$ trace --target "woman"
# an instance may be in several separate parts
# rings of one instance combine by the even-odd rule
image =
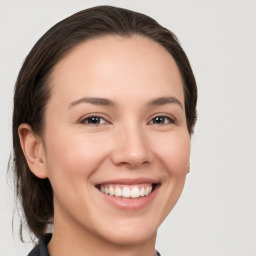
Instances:
[[[175,35],[149,17],[139,13],[119,8],[107,6],[99,6],[82,11],[71,16],[52,27],[36,44],[27,57],[20,71],[15,88],[13,122],[14,167],[16,178],[17,193],[20,198],[27,224],[31,232],[41,241],[28,256],[64,255],[155,255],[156,230],[175,205],[182,191],[186,176],[189,171],[190,141],[196,119],[197,87],[189,62]],[[53,224],[53,234],[45,234],[49,224]]]

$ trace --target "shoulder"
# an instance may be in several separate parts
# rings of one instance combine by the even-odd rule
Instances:
[[[51,240],[52,234],[48,233],[46,234],[44,234],[39,241],[38,245],[36,245],[28,255],[29,256],[50,256],[48,251],[47,246],[48,242]]]

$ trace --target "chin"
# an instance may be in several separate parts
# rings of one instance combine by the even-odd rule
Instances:
[[[146,223],[145,221],[141,220],[132,221],[126,220],[125,223],[118,223],[114,225],[111,229],[105,230],[104,234],[102,234],[104,238],[113,244],[120,245],[120,246],[129,245],[133,245],[146,243],[148,241],[155,240],[157,232],[158,225],[152,223],[153,221],[150,223]]]
[[[118,232],[111,232],[111,233],[107,235],[107,240],[113,244],[120,245],[118,246],[123,246],[136,245],[136,244],[140,245],[149,241],[154,240],[155,240],[157,231],[155,229],[154,232],[152,232],[148,233],[147,231],[143,230],[134,229],[129,231],[118,230]]]

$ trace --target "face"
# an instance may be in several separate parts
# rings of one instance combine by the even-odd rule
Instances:
[[[138,36],[126,38],[115,36],[107,36],[101,38],[90,40],[79,45],[55,66],[51,79],[52,93],[45,112],[45,132],[43,137],[46,162],[46,170],[54,191],[54,228],[69,232],[78,233],[101,239],[110,243],[124,244],[145,242],[155,237],[157,228],[174,206],[182,191],[189,164],[190,150],[190,136],[187,129],[184,102],[184,96],[182,80],[177,67],[171,55],[161,46],[152,40]]]

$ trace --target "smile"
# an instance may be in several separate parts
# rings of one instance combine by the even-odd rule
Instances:
[[[154,200],[154,199],[159,192],[161,185],[161,181],[149,178],[141,178],[133,179],[127,179],[127,178],[111,180],[96,184],[95,186],[102,200],[109,205],[111,205],[125,211],[130,210],[132,211],[142,209],[150,205]]]
[[[142,184],[132,185],[112,184],[106,184],[104,185],[98,185],[98,189],[103,193],[113,196],[117,197],[130,198],[138,198],[147,196],[153,191],[154,185],[155,184]]]

